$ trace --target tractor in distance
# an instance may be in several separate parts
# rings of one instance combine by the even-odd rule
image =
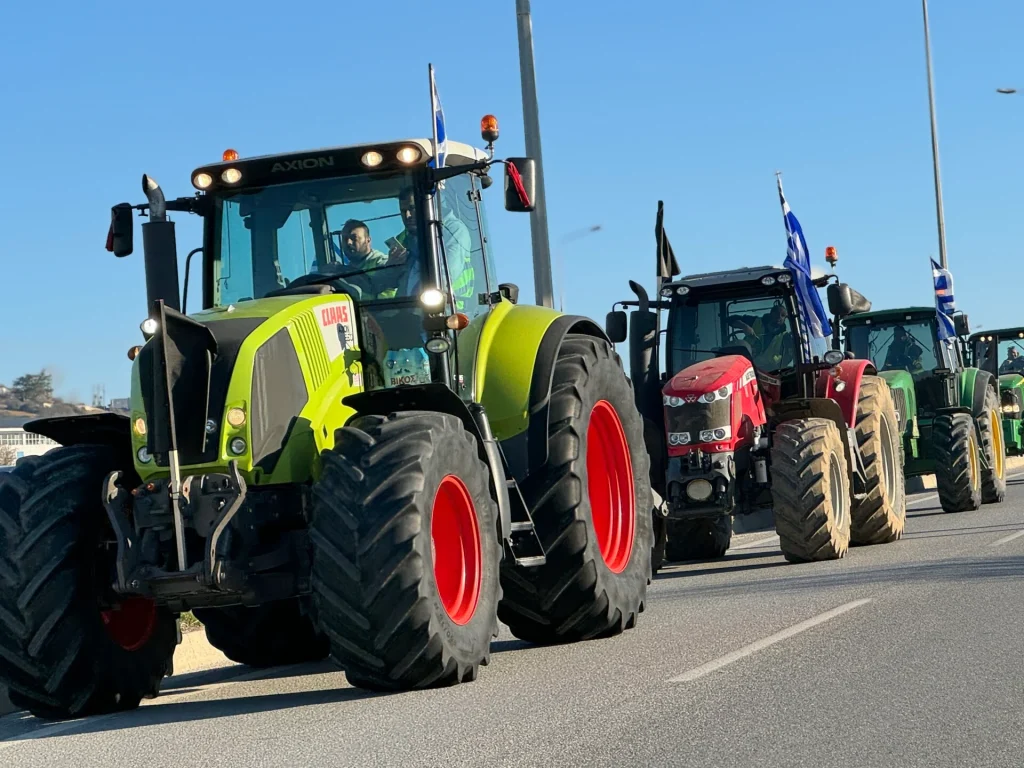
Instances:
[[[871,360],[893,391],[900,419],[905,478],[934,474],[941,507],[946,512],[977,510],[981,504],[1001,502],[1006,494],[1005,453],[997,374],[965,364],[969,323],[967,315],[959,311],[952,316],[955,338],[940,341],[937,308],[924,306],[879,310],[843,318],[841,332],[834,337],[837,348],[844,346],[847,353]]]
[[[502,621],[517,638],[544,645],[612,636],[635,626],[649,586],[652,530],[649,466],[629,379],[604,330],[590,319],[517,303],[517,286],[497,283],[481,193],[492,184],[490,168],[503,163],[505,209],[524,213],[534,208],[535,166],[530,158],[495,159],[498,122],[490,114],[480,123],[487,150],[448,140],[446,159],[435,168],[437,137],[245,158],[233,150],[191,173],[194,195],[167,200],[155,180],[143,175],[146,203],[114,205],[106,248],[121,258],[133,252],[133,210],[149,216],[142,228],[149,314],[141,324],[145,344],[131,348],[131,417],[108,414],[36,420],[25,427],[63,445],[42,457],[26,459],[0,481],[0,676],[14,702],[40,717],[63,718],[132,708],[157,693],[179,639],[179,613],[193,609],[213,644],[234,660],[259,667],[333,657],[354,686],[391,692],[474,681]],[[180,297],[173,211],[200,217],[204,240],[194,253],[202,256],[202,306],[190,312]]]
[[[1003,434],[1007,453],[1018,456],[1024,454],[1024,387],[1024,326],[977,332],[969,337],[966,349],[968,363],[999,378],[1000,408]]]
[[[677,272],[659,276],[659,299],[652,302],[641,285],[629,282],[638,299],[617,303],[637,308],[628,317],[630,372],[639,409],[645,418],[645,437],[651,458],[653,490],[662,497],[661,516],[655,518],[656,562],[722,557],[731,544],[732,516],[772,509],[784,556],[791,563],[843,558],[850,544],[883,544],[901,538],[905,519],[904,483],[900,465],[896,414],[889,389],[869,360],[848,359],[808,333],[798,305],[795,270],[771,265],[673,278]],[[829,285],[829,302],[834,312],[845,315],[868,310],[871,304],[846,284]],[[627,313],[613,308],[606,325],[610,338],[618,343],[627,339]],[[665,369],[660,371],[660,336],[665,335]],[[824,286],[833,276],[815,279],[811,291]],[[666,313],[666,329],[660,329],[660,312]]]

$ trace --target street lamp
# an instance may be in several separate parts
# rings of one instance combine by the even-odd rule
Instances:
[[[569,233],[560,240],[558,251],[556,256],[557,270],[557,279],[559,290],[559,312],[564,311],[563,255],[564,246],[571,242],[578,240],[602,229],[602,226],[598,224]]]
[[[1001,94],[1016,94],[1018,89],[1013,88],[997,88],[996,91]]]
[[[947,269],[947,263],[943,207],[941,185],[936,116],[934,98],[933,78],[930,43],[927,0],[922,0],[922,5],[924,28],[924,38],[926,53],[927,77],[929,100],[933,162],[933,168],[939,243],[940,262],[943,269]]]
[[[534,158],[536,171],[535,207],[531,214],[531,231],[536,304],[553,308],[551,263],[539,121],[539,116],[533,48],[531,11],[529,0],[516,0],[516,5],[524,127],[525,148],[527,156]]]

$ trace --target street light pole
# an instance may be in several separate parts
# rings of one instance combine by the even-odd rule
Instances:
[[[531,12],[529,0],[516,0],[520,67],[526,155],[535,160],[536,174],[536,194],[535,207],[531,214],[531,229],[535,291],[536,305],[553,308],[553,294],[551,260],[540,136],[539,117],[533,49]]]
[[[934,99],[934,91],[929,29],[927,0],[922,0],[922,4],[927,71],[933,162],[934,184],[935,191],[940,262],[942,268],[947,269],[947,261],[943,206],[941,184],[936,115]]]

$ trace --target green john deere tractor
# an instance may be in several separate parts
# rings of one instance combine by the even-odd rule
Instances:
[[[846,352],[872,360],[892,391],[901,425],[905,477],[934,474],[941,506],[945,512],[976,510],[983,503],[1000,503],[1006,494],[1005,457],[997,377],[987,371],[965,365],[965,343],[969,328],[967,316],[959,312],[953,317],[957,340],[940,341],[935,307],[910,307],[855,314],[841,320]]]
[[[504,164],[504,206],[514,212],[532,211],[536,169],[530,158],[494,159],[497,120],[482,121],[486,151],[449,140],[445,162],[434,168],[434,141],[418,139],[242,159],[233,149],[190,175],[196,194],[168,201],[153,178],[142,177],[147,203],[115,205],[106,248],[122,258],[133,251],[133,210],[149,214],[142,226],[149,312],[141,327],[146,343],[131,349],[131,417],[108,414],[36,420],[25,427],[63,445],[42,457],[26,459],[0,479],[0,676],[13,701],[41,717],[70,717],[132,708],[157,693],[179,640],[178,615],[193,609],[214,645],[235,661],[262,666],[334,657],[353,685],[375,690],[407,690],[472,681],[487,662],[500,621],[529,643],[557,643],[608,637],[635,626],[651,576],[652,521],[649,462],[629,380],[605,332],[590,319],[517,303],[518,288],[497,282],[481,192],[491,186],[490,168]],[[198,216],[203,225],[202,256],[202,307],[188,314],[179,287],[175,231],[167,212]]]
[[[972,364],[998,378],[999,384],[1002,427],[1007,453],[1014,455],[1024,455],[1024,326],[977,332],[969,337],[967,348],[967,353]]]

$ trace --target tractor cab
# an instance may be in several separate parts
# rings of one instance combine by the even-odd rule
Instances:
[[[1003,431],[1008,452],[1015,455],[1024,454],[1024,387],[1024,326],[977,332],[969,337],[966,348],[969,361],[978,368],[998,378]]]
[[[959,373],[965,368],[959,345],[939,342],[936,310],[932,307],[912,307],[864,313],[844,319],[845,349],[858,358],[869,359],[897,393],[912,390],[918,407],[931,412],[958,402]],[[959,332],[966,323],[967,316],[957,315],[955,321]],[[897,394],[898,407],[905,394]]]

